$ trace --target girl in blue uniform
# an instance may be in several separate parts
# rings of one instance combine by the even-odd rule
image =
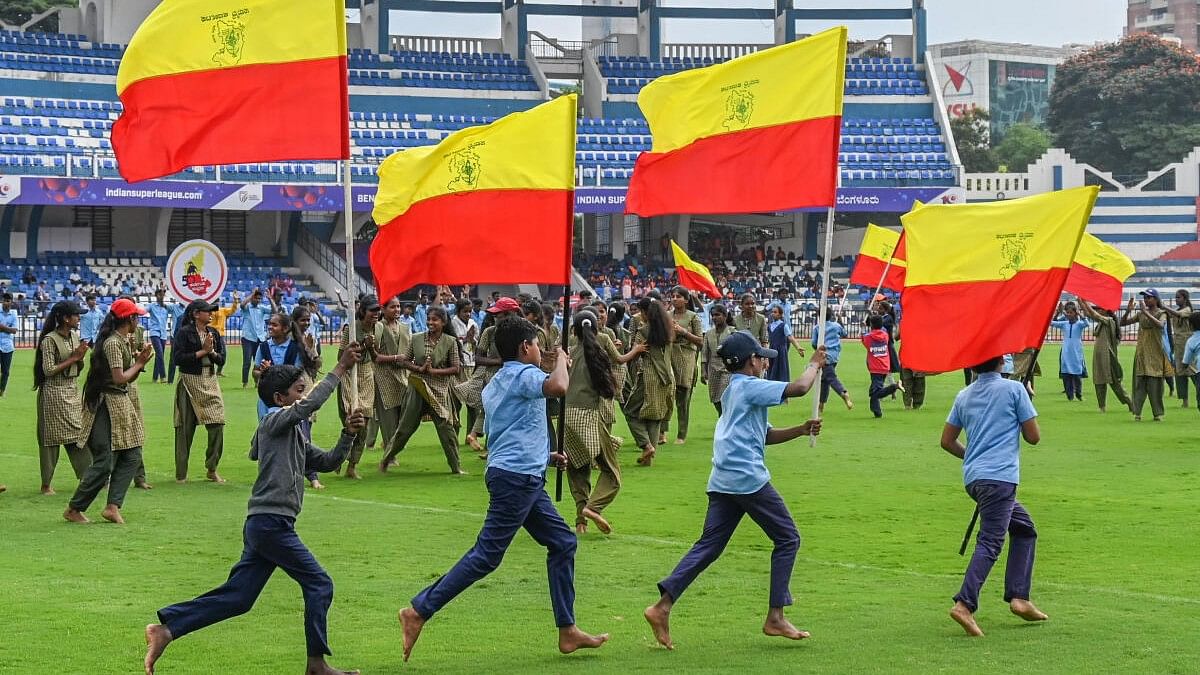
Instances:
[[[1082,379],[1087,376],[1083,347],[1083,333],[1090,323],[1081,317],[1074,302],[1068,302],[1064,305],[1060,304],[1058,313],[1062,318],[1051,322],[1051,326],[1062,331],[1063,335],[1060,359],[1060,376],[1064,382],[1065,392],[1069,401],[1082,399]]]

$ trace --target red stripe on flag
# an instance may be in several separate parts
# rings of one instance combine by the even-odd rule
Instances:
[[[389,298],[420,284],[567,284],[574,203],[572,190],[481,190],[431,198],[415,203],[402,215],[381,227],[370,249],[370,265],[375,277],[380,298]]]
[[[898,292],[903,292],[905,288],[906,278],[906,267],[901,266],[897,266],[896,261],[894,259],[892,265],[888,272],[881,287]]]
[[[1049,323],[1068,275],[1068,269],[1056,268],[1045,271],[1023,271],[1007,281],[985,281],[905,287],[903,294],[901,361],[905,368],[931,373],[944,372],[977,365],[994,357],[1041,346]]]
[[[675,267],[678,278],[679,284],[685,288],[695,291],[705,293],[711,298],[715,299],[721,297],[721,294],[714,284],[701,275],[691,271],[682,266],[678,265]]]
[[[627,194],[626,211],[646,217],[667,214],[714,214],[774,211],[833,205],[835,200],[838,152],[841,116],[834,116],[723,134],[698,140],[685,147],[666,153],[643,153],[638,157]]]
[[[1123,282],[1119,279],[1094,269],[1074,262],[1070,271],[1064,290],[1098,306],[1115,312],[1121,308],[1123,292]]]
[[[879,283],[888,262],[874,257],[860,254],[856,259],[849,283],[873,288]]]
[[[112,142],[122,177],[131,182],[167,176],[191,166],[294,160],[328,160],[349,158],[347,67],[346,56],[273,64],[259,64],[154,77],[132,83],[120,95],[125,110],[112,128]]]

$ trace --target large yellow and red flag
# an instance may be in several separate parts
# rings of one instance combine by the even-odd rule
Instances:
[[[786,210],[806,207],[831,206],[835,203],[846,56],[847,28],[838,27],[799,41],[744,56],[725,63],[657,78],[641,90],[637,101],[648,122],[653,139],[652,150],[638,157],[628,191],[626,211],[647,217],[666,214],[737,213]]]
[[[672,248],[679,285],[694,291],[702,292],[715,299],[720,298],[721,294],[709,269],[705,266],[692,260],[680,246],[672,240]]]
[[[131,182],[169,175],[190,166],[288,160],[344,159],[349,157],[347,61],[344,0],[170,0],[159,4],[135,32],[121,61],[117,77],[117,92],[125,108],[112,130],[112,142],[122,177]]]
[[[903,234],[872,224],[868,224],[850,279],[850,283],[874,288],[878,285],[896,291],[903,291],[905,281],[906,261],[900,245]]]
[[[370,249],[370,263],[381,299],[391,297],[418,284],[455,284],[509,283],[568,284],[574,203],[576,97],[568,94],[523,112],[513,113],[487,125],[463,129],[448,136],[437,145],[406,150],[389,156],[381,165],[373,217],[380,229]]]
[[[1090,234],[1085,233],[1082,239],[1065,286],[1066,291],[1110,311],[1116,311],[1121,308],[1124,283],[1136,270],[1133,261],[1119,250]]]
[[[999,355],[1040,347],[1072,265],[1099,190],[1092,186],[1043,194],[1010,201],[955,205],[927,205],[902,216],[906,239],[908,265],[903,299],[901,360],[905,367],[924,372],[943,372],[976,365]]]

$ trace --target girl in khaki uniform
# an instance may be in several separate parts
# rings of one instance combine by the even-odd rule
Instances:
[[[396,432],[403,404],[407,394],[407,372],[399,361],[399,357],[407,353],[412,340],[412,329],[400,320],[400,300],[394,297],[387,302],[383,310],[383,319],[380,323],[378,350],[375,360],[376,417],[385,445]],[[368,434],[371,443],[375,442],[375,431],[369,427]]]
[[[685,287],[677,286],[672,290],[672,299],[673,311],[671,317],[675,334],[671,352],[672,369],[675,380],[675,408],[677,420],[677,436],[675,444],[685,444],[688,432],[690,405],[697,366],[698,355],[703,342],[703,332],[700,319],[695,311],[696,303],[691,293]]]
[[[662,430],[671,412],[675,390],[675,383],[670,354],[674,335],[673,325],[662,303],[644,296],[638,303],[642,319],[632,337],[633,346],[644,345],[645,351],[635,363],[633,375],[635,381],[626,408],[628,422],[638,445],[643,451],[637,462],[640,466],[650,466],[656,454],[656,445],[662,441]]]
[[[207,435],[205,462],[208,481],[219,483],[226,482],[216,471],[223,452],[223,434],[225,419],[223,398],[217,375],[218,368],[224,361],[223,341],[218,332],[209,325],[211,314],[217,307],[202,301],[193,301],[187,307],[173,338],[171,355],[173,367],[179,369],[180,377],[177,385],[174,409],[175,443],[175,474],[177,483],[186,483],[191,445],[197,426],[204,425]]]
[[[1085,315],[1095,323],[1092,368],[1092,377],[1095,388],[1098,406],[1101,412],[1106,412],[1107,393],[1110,386],[1120,403],[1128,408],[1132,404],[1123,387],[1123,371],[1118,355],[1118,350],[1120,339],[1120,330],[1117,319],[1113,313],[1097,306],[1093,306],[1077,297],[1077,304]]]
[[[714,304],[709,311],[714,326],[703,337],[701,381],[708,386],[710,400],[720,417],[722,411],[721,398],[731,379],[731,374],[717,353],[723,340],[735,331],[728,321],[728,311],[722,304]]]
[[[424,415],[429,415],[433,421],[451,473],[458,475],[465,474],[460,465],[457,444],[455,408],[451,400],[451,389],[461,371],[458,340],[453,334],[444,307],[429,307],[427,318],[429,331],[414,336],[405,355],[396,361],[412,372],[408,393],[396,433],[389,443],[387,452],[380,463],[380,472],[386,472],[391,462],[404,448],[418,428]]]
[[[1193,310],[1189,291],[1180,288],[1175,295],[1175,309],[1166,304],[1161,307],[1167,313],[1171,332],[1171,339],[1173,362],[1175,366],[1174,387],[1177,396],[1182,402],[1182,407],[1187,408],[1189,404],[1189,380],[1191,374],[1188,367],[1182,363],[1187,342],[1194,332],[1190,320]],[[1196,394],[1200,400],[1200,390]]]
[[[356,308],[356,333],[359,342],[363,347],[359,362],[356,367],[357,400],[351,400],[351,388],[346,377],[339,383],[338,412],[344,428],[349,411],[360,411],[369,419],[374,417],[375,389],[374,364],[376,360],[382,308],[375,296],[365,295],[359,299]],[[357,433],[348,456],[348,463],[345,476],[350,479],[361,479],[356,469],[360,461],[367,442],[367,426]],[[350,345],[350,324],[342,325],[339,357]]]
[[[60,446],[65,446],[77,480],[81,478],[91,462],[90,454],[78,445],[82,430],[82,400],[76,382],[89,346],[79,338],[78,329],[82,309],[72,301],[62,301],[53,306],[47,318],[40,336],[34,364],[34,387],[37,391],[37,425],[40,453],[41,477],[41,493],[45,495],[56,494],[51,485],[58,461]]]
[[[141,462],[142,446],[145,438],[142,413],[138,399],[130,394],[129,387],[143,371],[154,351],[148,343],[135,355],[130,346],[129,338],[137,325],[137,317],[145,315],[146,311],[127,298],[119,298],[111,307],[100,328],[97,338],[98,348],[94,350],[83,392],[84,405],[81,436],[92,455],[92,464],[85,472],[64,514],[68,521],[79,523],[89,522],[84,513],[107,484],[109,486],[107,504],[101,515],[112,523],[125,524],[120,511],[129,486]]]
[[[1164,379],[1173,375],[1170,362],[1163,345],[1163,333],[1166,322],[1166,313],[1161,309],[1159,295],[1154,288],[1140,293],[1143,299],[1140,308],[1134,314],[1135,300],[1131,297],[1120,322],[1122,326],[1138,323],[1139,328],[1134,363],[1134,385],[1132,410],[1136,421],[1140,421],[1145,401],[1149,398],[1154,421],[1161,421],[1164,411],[1163,399]]]

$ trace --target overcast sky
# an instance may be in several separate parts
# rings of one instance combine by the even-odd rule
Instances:
[[[1126,0],[926,0],[930,44],[976,38],[1007,42],[1020,42],[1047,46],[1115,40],[1121,36],[1125,21]],[[499,17],[489,16],[393,12],[391,32],[395,34],[499,38]],[[664,22],[664,42],[741,42],[760,43],[773,41],[773,24],[769,21],[705,21],[674,20]],[[530,17],[529,27],[560,39],[579,40],[581,31],[579,19]],[[911,3],[901,0],[796,0],[797,7],[908,7]],[[851,24],[851,35],[856,38],[873,38],[892,33],[908,33],[912,29],[904,22],[871,22]],[[773,0],[660,0],[664,6],[732,6],[773,7]],[[802,33],[814,32],[829,26],[800,22],[796,29]],[[559,4],[580,4],[580,0],[545,0]]]

